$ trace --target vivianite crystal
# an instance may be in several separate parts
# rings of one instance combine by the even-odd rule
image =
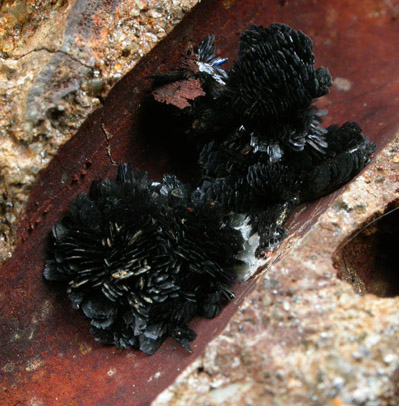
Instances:
[[[243,239],[259,234],[258,256],[277,247],[287,232],[283,226],[287,217],[298,204],[323,196],[345,184],[367,164],[376,146],[363,135],[358,123],[349,122],[324,128],[320,125],[322,114],[313,105],[316,99],[328,93],[332,82],[330,72],[324,67],[315,69],[311,38],[283,24],[273,24],[267,28],[255,25],[251,26],[241,34],[238,58],[228,71],[221,68],[226,59],[218,57],[213,36],[206,37],[195,52],[191,51],[182,60],[178,70],[154,77],[153,97],[159,104],[172,109],[177,128],[197,149],[200,176],[190,185],[183,185],[174,175],[165,175],[162,183],[151,182],[144,173],[134,173],[124,165],[120,166],[116,180],[108,179],[93,184],[89,193],[80,196],[71,204],[69,212],[53,229],[44,275],[47,280],[60,281],[68,285],[68,294],[75,308],[80,308],[91,321],[91,331],[97,341],[123,348],[136,348],[148,354],[154,353],[169,335],[188,350],[195,333],[186,325],[196,316],[214,318],[225,303],[233,297],[232,284],[236,278],[248,242]]]
[[[184,71],[186,76],[199,81],[205,94],[194,99],[188,108],[179,109],[175,106],[177,120],[188,124],[181,130],[198,148],[198,163],[201,175],[194,193],[197,199],[221,204],[227,212],[241,213],[249,216],[253,231],[259,233],[260,239],[258,254],[277,247],[281,239],[286,233],[282,226],[285,220],[295,207],[304,202],[316,199],[337,189],[349,181],[368,163],[375,146],[362,132],[358,123],[346,122],[341,127],[334,125],[324,129],[321,125],[323,113],[313,106],[316,99],[328,93],[332,80],[328,69],[321,67],[315,70],[312,40],[303,33],[283,24],[275,23],[266,28],[254,24],[242,33],[240,40],[238,58],[229,70],[222,74],[220,64],[226,59],[217,58],[213,35],[209,37],[200,44],[195,56],[190,54],[189,58],[201,66],[205,60],[209,61],[209,69]],[[161,92],[163,75],[159,75],[155,82],[155,92]],[[216,69],[211,63],[217,59]],[[185,66],[186,56],[181,65]]]
[[[151,182],[144,173],[133,173],[125,166],[120,166],[116,180],[108,179],[93,184],[89,194],[82,194],[71,204],[69,212],[53,229],[49,256],[44,271],[44,277],[51,281],[61,281],[67,284],[69,297],[75,308],[80,308],[91,321],[91,332],[97,341],[106,344],[113,344],[120,348],[137,348],[148,354],[153,354],[169,335],[189,351],[189,343],[197,335],[186,325],[196,315],[209,318],[216,317],[224,303],[233,297],[232,284],[235,278],[235,266],[240,262],[236,257],[243,244],[241,233],[229,224],[229,220],[217,205],[196,204],[190,200],[189,189],[173,176],[166,174],[161,184]]]

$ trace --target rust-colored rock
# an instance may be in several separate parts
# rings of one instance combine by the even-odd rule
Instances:
[[[101,109],[94,112],[70,141],[63,145],[48,167],[39,173],[37,182],[32,189],[23,220],[19,223],[18,244],[13,257],[4,263],[0,284],[1,318],[0,377],[0,404],[113,406],[117,403],[147,405],[191,363],[201,356],[154,404],[197,405],[231,404],[321,406],[396,406],[398,402],[398,374],[399,308],[398,299],[356,294],[350,284],[337,278],[333,259],[339,264],[343,244],[371,219],[384,212],[390,203],[398,198],[398,142],[393,140],[398,128],[399,90],[397,40],[399,33],[396,1],[294,1],[244,2],[206,0],[148,56],[113,88]],[[143,136],[138,119],[140,106],[151,89],[150,76],[166,71],[165,66],[175,67],[180,55],[210,33],[215,33],[222,54],[234,59],[238,42],[238,34],[251,23],[268,24],[275,21],[285,22],[312,35],[318,65],[328,66],[336,81],[331,93],[319,105],[330,110],[326,123],[358,120],[367,135],[379,144],[379,153],[372,164],[350,185],[334,194],[297,211],[291,219],[292,234],[272,259],[273,265],[246,284],[237,286],[237,297],[215,320],[195,320],[192,326],[199,333],[189,356],[169,339],[152,358],[133,351],[120,351],[93,343],[84,319],[76,316],[63,292],[43,283],[41,274],[45,257],[46,237],[53,224],[57,223],[73,198],[87,190],[92,180],[115,175],[110,161],[132,161],[136,169],[147,169],[152,177],[157,179],[177,163],[147,134]],[[90,86],[102,95],[102,85],[94,77]],[[32,166],[21,151],[18,165]],[[62,58],[42,50],[42,56]]]

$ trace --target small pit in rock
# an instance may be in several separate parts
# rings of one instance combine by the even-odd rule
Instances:
[[[380,297],[394,297],[399,295],[399,208],[397,204],[388,208],[385,214],[365,227],[353,235],[343,247],[336,253],[334,264],[337,271],[338,278],[351,284],[356,292],[362,295],[370,293]]]

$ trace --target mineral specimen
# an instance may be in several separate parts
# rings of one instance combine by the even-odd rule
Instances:
[[[376,146],[363,135],[358,123],[348,122],[341,126],[333,125],[325,129],[321,125],[321,114],[311,105],[316,99],[326,94],[331,83],[331,76],[326,68],[315,69],[311,38],[283,24],[273,24],[268,28],[252,25],[241,35],[239,57],[228,71],[221,69],[225,59],[217,57],[213,36],[207,37],[196,50],[184,57],[178,71],[154,76],[154,99],[172,111],[177,127],[198,150],[199,177],[190,186],[182,183],[173,175],[165,175],[161,184],[152,182],[143,173],[133,173],[125,166],[121,166],[116,180],[107,179],[93,184],[89,194],[78,197],[71,205],[69,213],[53,230],[50,254],[44,272],[45,279],[67,282],[70,300],[91,320],[91,330],[97,341],[123,348],[134,347],[148,354],[154,353],[169,335],[188,350],[195,333],[186,326],[194,316],[215,317],[224,303],[233,297],[232,285],[246,245],[243,236],[259,235],[258,255],[277,246],[285,235],[284,222],[291,211],[299,204],[325,195],[345,184],[366,165]],[[239,231],[248,225],[252,228],[248,234]]]
[[[235,278],[234,266],[240,262],[235,258],[243,243],[241,233],[231,227],[217,205],[205,205],[197,206],[191,202],[187,187],[180,183],[174,176],[166,175],[161,184],[150,182],[144,173],[133,173],[124,166],[120,166],[116,180],[108,179],[93,184],[89,194],[80,195],[71,205],[69,211],[62,221],[53,228],[49,258],[45,267],[44,276],[47,280],[67,282],[69,296],[75,308],[80,308],[91,321],[91,331],[97,341],[123,348],[133,347],[151,355],[169,335],[190,351],[189,344],[196,336],[186,325],[194,316],[215,317],[219,312],[223,303],[233,297],[231,286]]]
[[[182,131],[198,146],[199,164],[201,176],[194,194],[197,200],[221,203],[227,212],[244,213],[250,216],[254,231],[260,234],[261,242],[258,252],[275,248],[286,233],[282,226],[289,213],[299,204],[325,195],[345,184],[366,165],[375,147],[362,133],[358,123],[348,122],[340,127],[333,125],[326,129],[321,126],[321,114],[312,104],[318,98],[328,93],[332,80],[329,72],[324,66],[315,70],[311,39],[303,33],[283,24],[273,24],[266,28],[256,25],[251,26],[241,34],[238,58],[227,72],[211,65],[208,69],[190,70],[190,78],[200,81],[205,94],[194,99],[190,106],[174,113],[189,125]],[[203,62],[204,54],[208,54],[207,60],[215,61],[214,37],[208,37],[199,47],[196,54],[196,62],[199,68]],[[155,82],[156,92],[160,92],[159,84],[162,80],[162,74]]]

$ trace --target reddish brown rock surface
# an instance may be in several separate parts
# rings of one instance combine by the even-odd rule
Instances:
[[[114,405],[118,403],[146,406],[193,361],[201,356],[155,404],[183,405],[244,404],[263,405],[394,406],[398,404],[398,375],[399,299],[369,295],[359,296],[347,281],[351,271],[342,267],[342,245],[373,217],[384,212],[389,204],[398,198],[398,144],[386,144],[393,140],[398,128],[399,89],[397,40],[399,36],[398,5],[396,1],[276,1],[247,1],[205,1],[145,59],[113,88],[101,109],[94,112],[71,140],[63,146],[47,168],[39,173],[37,182],[31,191],[24,217],[20,224],[15,254],[3,265],[0,283],[2,345],[0,349],[0,403],[8,405]],[[197,44],[206,34],[215,33],[223,55],[235,59],[239,33],[251,23],[268,24],[275,21],[284,22],[311,35],[314,41],[317,66],[327,65],[336,81],[331,92],[320,104],[330,110],[325,124],[350,120],[359,121],[367,135],[379,143],[379,154],[372,165],[353,183],[335,194],[298,211],[292,219],[292,234],[273,258],[273,266],[255,280],[237,287],[237,299],[214,320],[195,320],[192,327],[200,333],[193,346],[194,354],[188,355],[168,340],[152,358],[129,350],[122,352],[93,343],[85,320],[73,311],[63,292],[43,283],[41,275],[45,258],[46,236],[75,196],[87,190],[92,180],[114,175],[114,168],[110,163],[110,152],[114,161],[132,161],[137,169],[147,169],[152,177],[159,178],[167,169],[183,173],[165,150],[143,134],[137,118],[144,95],[150,88],[150,76],[173,66],[190,42]],[[21,165],[32,166],[22,152],[18,156]],[[336,278],[337,270],[346,281]],[[206,344],[224,330],[210,345]]]

